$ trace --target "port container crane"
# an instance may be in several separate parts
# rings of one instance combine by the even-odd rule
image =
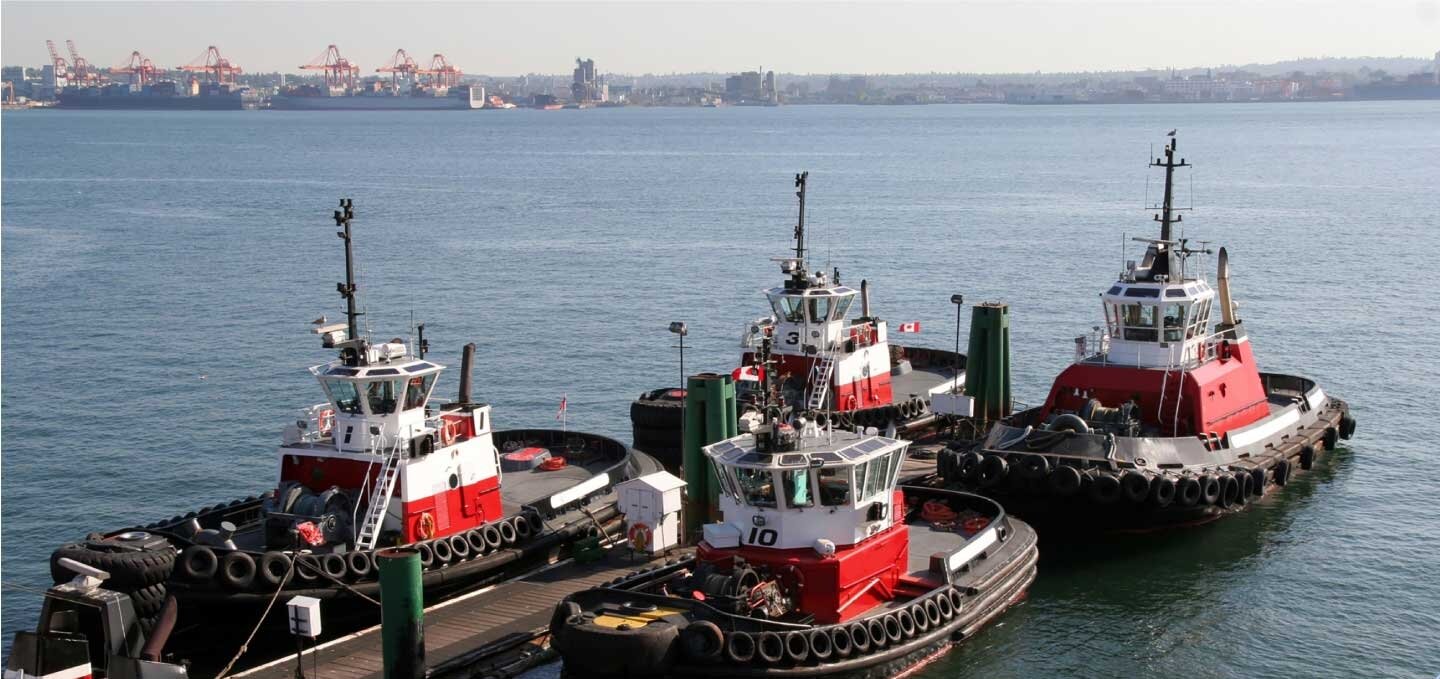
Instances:
[[[71,72],[70,66],[65,59],[60,56],[54,44],[53,40],[46,40],[47,47],[55,73],[56,79],[68,77]]]
[[[133,51],[128,60],[110,69],[112,74],[128,74],[131,85],[143,87],[154,82],[160,76],[160,71],[149,58],[137,51]]]
[[[318,56],[310,62],[299,67],[303,70],[322,70],[326,85],[352,88],[358,83],[360,69],[357,65],[340,55],[337,45],[331,44]]]
[[[452,87],[458,85],[463,74],[458,68],[448,62],[443,54],[438,53],[433,55],[429,68],[417,71],[418,73],[429,76],[428,84],[434,87]]]
[[[402,49],[397,49],[396,53],[386,65],[376,69],[376,73],[391,73],[391,90],[399,92],[399,81],[403,78],[412,78],[418,74],[420,70],[416,62]]]
[[[223,57],[216,46],[209,46],[204,54],[187,64],[180,66],[178,70],[194,73],[204,73],[209,80],[221,84],[231,84],[235,82],[235,77],[242,73],[242,69],[231,64],[228,59]]]

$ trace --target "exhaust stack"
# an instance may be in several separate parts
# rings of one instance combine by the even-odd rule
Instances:
[[[861,316],[866,319],[870,318],[870,306],[869,299],[868,280],[862,279],[860,287],[861,296]]]
[[[1228,261],[1228,254],[1225,248],[1221,246],[1217,260],[1217,285],[1223,324],[1227,327],[1232,327],[1239,322],[1235,310],[1230,291],[1230,273]]]
[[[472,403],[471,394],[473,363],[476,346],[473,342],[463,346],[457,403],[463,405]]]

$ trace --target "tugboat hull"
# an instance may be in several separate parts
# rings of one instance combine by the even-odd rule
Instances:
[[[1261,373],[1271,414],[1261,420],[1221,437],[1122,437],[1039,426],[1037,410],[1024,411],[995,427],[983,441],[953,445],[940,453],[938,476],[948,486],[983,493],[1002,502],[1011,512],[1040,524],[1067,523],[1121,529],[1204,522],[1240,510],[1305,470],[1354,432],[1354,420],[1345,401],[1327,396],[1314,381],[1298,376]]]

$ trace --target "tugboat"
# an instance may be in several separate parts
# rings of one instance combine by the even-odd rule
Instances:
[[[871,312],[869,283],[862,280],[858,289],[841,284],[839,270],[810,272],[806,261],[805,214],[808,171],[794,175],[800,209],[794,232],[794,255],[777,259],[786,278],[781,286],[764,290],[771,314],[747,323],[741,335],[741,363],[733,372],[742,408],[753,409],[759,398],[756,389],[761,377],[755,350],[762,338],[771,338],[779,360],[777,381],[787,403],[804,404],[797,413],[824,427],[832,423],[841,428],[861,427],[893,428],[910,438],[933,429],[939,419],[930,409],[930,396],[949,391],[964,381],[965,356],[952,351],[899,344],[891,339],[891,325]],[[678,466],[680,429],[677,400],[684,390],[660,389],[643,394],[631,407],[635,444],[671,467]],[[903,323],[894,330],[903,333],[919,332],[920,323]],[[858,297],[860,317],[847,317]]]
[[[985,497],[951,490],[896,486],[909,441],[876,435],[874,428],[850,430],[798,418],[790,425],[787,409],[777,406],[769,370],[761,378],[764,406],[740,418],[742,434],[703,448],[719,479],[722,520],[703,525],[703,539],[692,555],[568,597],[557,606],[551,621],[552,644],[564,659],[566,675],[606,677],[715,677],[894,676],[968,638],[1023,596],[1036,574],[1036,532]],[[762,337],[758,363],[768,364],[770,337]]]
[[[1028,520],[1072,522],[1124,528],[1202,521],[1239,510],[1274,486],[1284,486],[1297,470],[1309,470],[1318,457],[1352,435],[1356,424],[1345,402],[1326,394],[1314,380],[1299,376],[1261,372],[1232,295],[1228,252],[1218,249],[1216,289],[1211,287],[1201,267],[1191,266],[1191,259],[1212,252],[1174,235],[1182,219],[1173,203],[1174,172],[1190,165],[1177,155],[1173,137],[1151,166],[1165,169],[1164,197],[1154,218],[1160,225],[1159,239],[1137,239],[1148,244],[1142,262],[1132,262],[1102,297],[1105,321],[1103,334],[1076,338],[1077,359],[1056,378],[1043,406],[1023,411],[994,426],[978,444],[953,445],[939,457],[939,474],[951,485],[983,491]],[[1219,323],[1211,327],[1211,309],[1218,300]]]
[[[324,347],[338,351],[338,358],[310,369],[328,399],[305,409],[282,433],[275,484],[265,494],[118,531],[91,534],[86,540],[60,547],[51,555],[52,573],[57,584],[72,578],[67,559],[108,572],[107,586],[130,597],[145,632],[152,628],[168,595],[193,622],[182,629],[198,643],[191,651],[199,655],[213,649],[216,624],[255,625],[256,617],[236,609],[258,611],[281,596],[305,595],[327,601],[327,628],[338,629],[337,617],[378,597],[377,548],[404,544],[419,550],[427,599],[433,600],[537,564],[574,540],[592,535],[616,518],[612,485],[625,479],[642,461],[618,441],[592,434],[547,430],[495,431],[491,406],[471,400],[470,376],[475,344],[464,347],[458,399],[441,405],[431,399],[444,366],[429,357],[423,324],[413,347],[398,339],[377,342],[360,332],[351,238],[352,202],[344,200],[334,216],[345,250],[346,280],[337,287],[346,304],[345,323],[326,324],[323,316],[312,328]]]

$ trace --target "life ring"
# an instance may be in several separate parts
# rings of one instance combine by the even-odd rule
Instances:
[[[634,551],[649,551],[649,547],[652,534],[651,528],[646,524],[642,522],[636,522],[630,526],[627,532],[628,543]]]
[[[443,447],[447,447],[453,444],[458,436],[459,422],[445,420],[439,430],[440,440]]]
[[[434,537],[436,529],[436,523],[433,515],[429,512],[422,512],[417,520],[416,529],[417,536],[422,540],[428,540]]]

